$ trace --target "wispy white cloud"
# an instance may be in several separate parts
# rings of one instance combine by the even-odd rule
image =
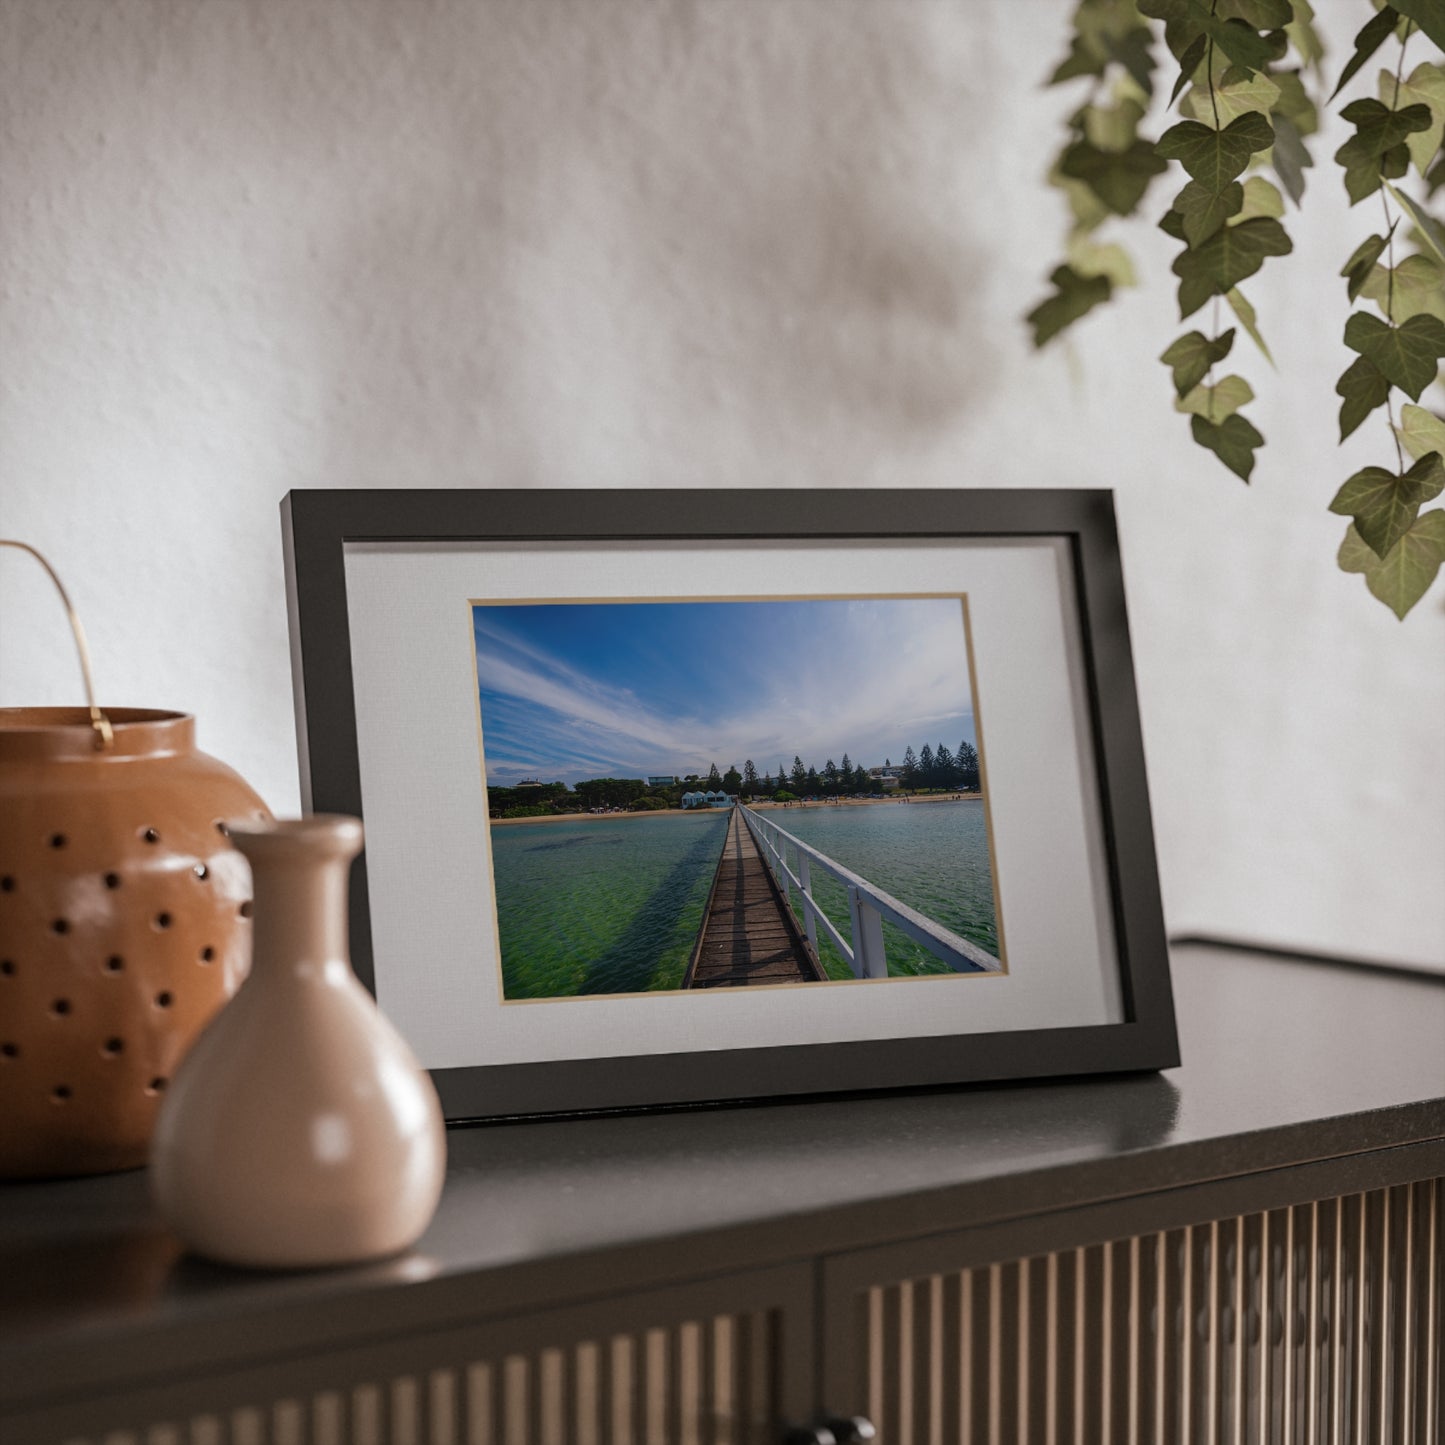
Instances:
[[[971,734],[971,706],[960,611],[956,604],[906,609],[862,601],[829,614],[842,624],[829,634],[792,639],[779,656],[757,658],[756,665],[734,662],[713,715],[646,704],[634,690],[586,672],[509,632],[496,618],[477,612],[478,668],[485,692],[529,704],[526,737],[502,726],[506,744],[487,760],[494,771],[579,777],[588,771],[703,772],[712,761],[724,768],[750,757],[765,773],[797,754],[812,765],[850,752],[853,762],[872,765],[927,742],[956,747],[964,730]]]
[[[665,717],[639,703],[631,689],[619,687],[583,673],[563,661],[517,639],[504,630],[478,621],[476,628],[479,676],[484,691],[507,695],[546,709],[574,728],[610,735],[618,741],[665,752],[685,745],[695,733],[697,721],[683,717]]]

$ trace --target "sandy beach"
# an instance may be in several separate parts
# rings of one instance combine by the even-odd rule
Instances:
[[[785,804],[767,800],[749,804],[759,811],[797,812],[840,808],[912,805],[980,800],[982,793],[966,793],[903,797],[889,796],[878,798],[845,798],[835,802],[812,801]],[[505,819],[490,819],[491,826],[504,826],[646,818],[660,816],[703,815],[725,811],[721,809],[684,809],[680,808],[599,813],[575,813]]]
[[[656,809],[633,811],[628,810],[600,813],[573,813],[517,818],[489,819],[491,826],[504,826],[538,824],[552,824],[566,822],[596,822],[668,816],[702,815],[724,811],[717,809]]]

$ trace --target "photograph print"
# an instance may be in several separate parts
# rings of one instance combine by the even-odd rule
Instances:
[[[1006,971],[965,596],[957,594],[725,600],[474,601],[472,620],[503,1002],[925,978],[977,979]]]

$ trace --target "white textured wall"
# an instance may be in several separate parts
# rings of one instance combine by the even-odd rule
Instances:
[[[1017,318],[1040,294],[1063,227],[1062,204],[1040,181],[1070,97],[1038,88],[1062,49],[1069,4],[1039,0],[0,0],[0,528],[51,553],[88,621],[106,701],[194,709],[206,747],[245,771],[279,810],[297,806],[277,504],[291,486],[1113,485],[1118,491],[1169,923],[1426,964],[1445,964],[1444,611],[1438,590],[1403,626],[1331,564],[1341,525],[1322,509],[1347,472],[1389,453],[1382,423],[1336,448],[1331,383],[1345,362],[1340,264],[1377,216],[1346,212],[1336,173],[1316,171],[1296,254],[1250,286],[1282,370],[1278,379],[1242,344],[1235,356],[1262,395],[1253,413],[1271,442],[1248,489],[1188,442],[1156,355],[1172,337],[1167,239],[1139,225],[1137,249],[1153,280],[1062,347],[1036,358]],[[0,556],[0,704],[79,700],[61,617],[24,558]],[[1360,5],[1322,9],[1339,46],[1355,29]]]

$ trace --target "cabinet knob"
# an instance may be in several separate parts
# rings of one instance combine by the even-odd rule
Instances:
[[[864,1445],[875,1440],[877,1432],[871,1421],[862,1415],[852,1417],[829,1417],[824,1423],[826,1429],[830,1431],[837,1445]]]
[[[876,1439],[876,1429],[865,1416],[849,1417],[829,1417],[814,1426],[798,1428],[790,1431],[784,1438],[784,1445],[866,1445]]]

